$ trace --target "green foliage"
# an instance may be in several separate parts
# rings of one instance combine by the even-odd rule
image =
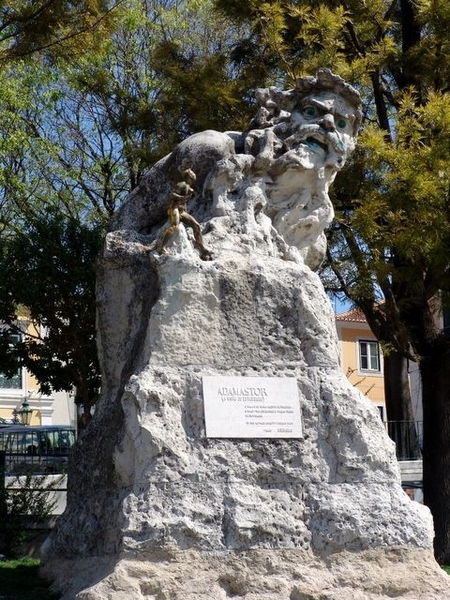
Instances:
[[[211,127],[227,129],[245,126],[250,118],[247,97],[248,90],[256,85],[256,79],[252,73],[236,66],[231,67],[228,57],[232,49],[232,40],[239,36],[240,27],[233,27],[213,11],[211,0],[196,0],[172,2],[153,0],[145,4],[132,0],[118,14],[114,34],[109,38],[106,52],[86,57],[65,67],[68,97],[78,96],[86,113],[88,105],[103,117],[102,127],[111,137],[115,150],[115,165],[130,190],[137,185],[144,169],[172,150],[177,143],[193,132]],[[114,203],[121,199],[118,194]]]
[[[0,485],[0,509],[1,513],[0,526],[0,537],[1,549],[7,557],[16,556],[21,544],[36,538],[36,528],[43,525],[52,514],[57,502],[54,496],[55,489],[59,487],[63,476],[55,478],[49,478],[44,475],[34,475],[31,471],[25,475],[13,478],[4,486]]]
[[[450,161],[450,103],[448,95],[433,91],[426,104],[418,104],[415,96],[406,90],[399,100],[395,134],[392,141],[373,127],[367,127],[361,135],[359,154],[364,156],[364,167],[360,174],[361,178],[357,192],[358,198],[353,198],[349,209],[345,210],[347,233],[350,225],[354,237],[360,237],[359,247],[366,246],[371,250],[370,270],[379,284],[393,277],[404,286],[420,271],[421,277],[427,275],[427,298],[433,297],[439,289],[447,290],[450,283],[447,273],[447,260],[450,237],[449,204],[450,180],[447,166]],[[348,284],[347,290],[354,300],[358,300],[359,290]],[[342,213],[338,211],[338,218],[342,219]],[[364,275],[360,272],[358,280]]]
[[[275,0],[261,4],[255,0],[250,0],[243,5],[216,0],[216,5],[221,12],[250,25],[245,38],[237,42],[237,47],[241,48],[240,59],[262,72],[261,60],[265,68],[265,76],[282,85],[293,83],[297,77],[315,72],[318,67],[329,67],[347,78],[367,82],[370,71],[369,56],[360,49],[368,40],[376,49],[377,61],[390,55],[393,49],[388,37],[380,35],[380,27],[383,27],[385,20],[382,2],[371,2],[370,8],[362,7],[360,2],[323,2]],[[260,48],[257,53],[251,52],[254,47]]]
[[[0,578],[2,595],[10,600],[30,600],[31,597],[34,600],[49,600],[58,598],[58,596],[51,593],[48,588],[48,583],[39,578],[39,568],[40,564],[39,559],[28,557],[4,561],[0,561]]]
[[[30,600],[31,597],[34,600],[45,600],[58,599],[57,595],[51,593],[49,589],[49,583],[39,578],[39,568],[40,564],[38,558],[24,557],[24,558],[9,560],[0,562],[0,588],[2,591],[2,595],[11,600]]]
[[[22,229],[0,239],[0,319],[7,327],[1,330],[0,347],[3,358],[2,369],[7,372],[16,370],[18,364],[26,367],[38,379],[42,393],[51,393],[51,389],[70,391],[74,385],[77,390],[77,401],[88,409],[96,400],[100,386],[95,339],[95,261],[101,245],[102,228],[94,225],[87,225],[52,210],[44,214],[29,218]],[[9,345],[8,339],[9,333],[22,332],[22,342],[14,346]],[[18,318],[25,313],[28,329]]]
[[[115,4],[104,0],[85,0],[78,2],[72,2],[65,0],[54,0],[50,3],[46,0],[34,0],[30,2],[23,0],[12,2],[2,0],[0,4],[0,63],[27,56],[37,52],[42,52],[51,57],[64,55],[67,59],[80,53],[80,44],[84,45],[84,52],[87,46],[93,49],[101,45],[105,33],[109,30],[111,19],[111,11]]]
[[[139,182],[145,169],[173,148],[185,136],[202,128],[217,127],[225,129],[245,127],[253,112],[246,92],[258,82],[256,72],[230,65],[228,57],[242,28],[231,25],[214,11],[210,0],[151,0],[145,3],[132,0],[114,9],[114,28],[110,20],[104,38],[83,46],[77,37],[79,48],[67,62],[67,51],[58,46],[62,59],[34,54],[27,60],[5,63],[0,88],[0,318],[14,330],[19,312],[25,311],[36,330],[34,335],[28,335],[12,350],[8,344],[7,328],[0,347],[2,370],[17,369],[17,360],[37,377],[42,391],[77,388],[77,400],[88,409],[97,397],[99,382],[95,343],[94,265],[103,229],[117,206]],[[100,4],[85,2],[72,8],[82,12]],[[73,23],[74,31],[83,26],[80,15]],[[42,42],[28,41],[30,52]],[[54,30],[55,41],[62,32]]]

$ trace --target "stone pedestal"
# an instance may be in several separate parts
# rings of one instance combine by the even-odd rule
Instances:
[[[393,444],[386,435],[376,407],[351,386],[341,372],[333,312],[317,276],[305,266],[275,257],[224,249],[215,261],[202,261],[194,254],[160,257],[135,234],[114,233],[108,236],[108,245],[99,269],[99,332],[105,384],[99,409],[73,455],[68,508],[45,549],[44,568],[66,591],[63,599],[152,598],[217,600],[235,596],[251,599],[379,598],[394,597],[438,599],[448,597],[447,577],[432,560],[432,524],[428,509],[411,501],[402,490]],[[206,437],[202,391],[202,376],[235,375],[247,377],[293,377],[298,384],[303,434],[300,439],[213,439]],[[173,243],[182,247],[189,242],[184,230]]]

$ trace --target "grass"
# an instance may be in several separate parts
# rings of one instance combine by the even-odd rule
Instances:
[[[0,600],[39,600],[55,600],[58,598],[48,590],[49,584],[38,576],[39,560],[34,558],[25,557],[17,560],[0,561]]]
[[[449,575],[450,575],[450,566],[444,566],[442,567],[445,572]]]

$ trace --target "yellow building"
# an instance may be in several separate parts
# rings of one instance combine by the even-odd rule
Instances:
[[[341,362],[343,370],[351,383],[373,402],[378,406],[382,419],[386,419],[382,354],[379,343],[371,331],[364,315],[360,309],[355,308],[346,312],[336,315],[336,326],[341,349]]]
[[[385,405],[383,363],[381,350],[379,344],[369,327],[363,312],[356,308],[335,316],[336,326],[341,349],[341,362],[343,370],[351,383],[378,406],[383,422],[387,418]],[[404,455],[405,447],[396,445],[403,487],[410,497],[419,502],[423,502],[422,481],[422,461],[415,453],[415,448],[412,454]],[[417,421],[416,425],[419,438],[421,437],[421,423]],[[396,436],[390,436],[396,441]],[[386,424],[388,432],[390,427]],[[401,425],[404,422],[397,422]]]
[[[30,425],[43,425],[52,424],[53,402],[53,398],[43,395],[38,392],[39,387],[34,377],[23,368],[18,368],[16,372],[12,377],[8,377],[2,372],[0,363],[0,418],[9,422],[14,419],[20,421],[20,413],[16,411],[22,410],[25,401],[25,409],[28,404],[30,411],[32,409]],[[21,328],[24,330],[32,328],[25,316],[20,322]],[[20,339],[20,333],[15,333],[10,335],[10,344],[17,343]]]

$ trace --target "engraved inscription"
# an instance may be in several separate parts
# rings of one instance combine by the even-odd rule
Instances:
[[[204,376],[203,381],[203,387],[206,433],[207,437],[234,438],[301,438],[301,425],[300,406],[297,383],[294,378],[260,377]]]

